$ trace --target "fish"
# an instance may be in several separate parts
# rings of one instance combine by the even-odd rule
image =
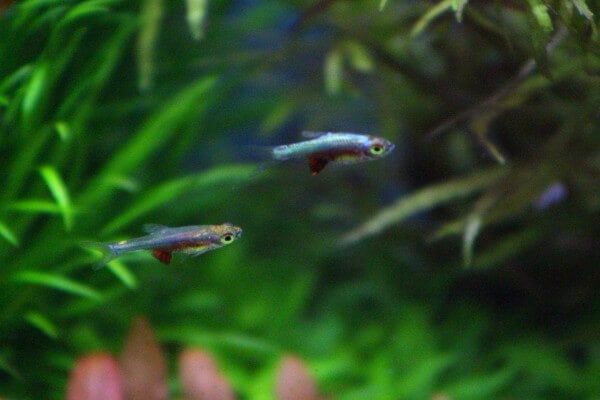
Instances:
[[[352,164],[375,160],[385,157],[394,149],[395,145],[386,139],[365,134],[303,131],[302,136],[308,139],[300,142],[275,146],[268,149],[269,155],[273,160],[282,161],[306,157],[313,177],[318,174],[331,162],[346,164]]]
[[[102,266],[119,256],[131,252],[145,250],[150,251],[153,256],[162,263],[167,265],[171,263],[173,252],[179,252],[193,256],[197,256],[207,252],[230,244],[241,237],[242,229],[230,223],[224,223],[220,225],[201,225],[178,227],[170,227],[162,225],[152,224],[144,225],[144,230],[148,235],[132,239],[109,243],[102,243],[90,242],[83,244],[87,247],[93,247],[98,249],[105,255],[98,266]]]

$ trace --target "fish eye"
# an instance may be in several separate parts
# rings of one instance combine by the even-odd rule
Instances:
[[[233,235],[229,233],[226,234],[221,237],[221,242],[225,244],[229,243],[233,241]]]
[[[382,154],[384,150],[384,146],[382,144],[378,143],[374,144],[369,148],[370,153],[374,155],[378,155]]]

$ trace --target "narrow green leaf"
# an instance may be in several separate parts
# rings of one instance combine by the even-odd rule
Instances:
[[[69,11],[60,22],[61,29],[65,26],[78,20],[84,18],[91,16],[96,16],[100,14],[108,13],[110,11],[109,6],[118,2],[115,0],[97,0],[95,1],[88,1],[82,2],[69,9]]]
[[[202,39],[204,35],[206,17],[208,10],[208,0],[186,0],[186,19],[188,24],[188,28],[194,39],[198,41]]]
[[[10,243],[17,247],[19,246],[19,240],[15,233],[4,223],[0,220],[0,235]]]
[[[91,287],[69,279],[59,275],[35,271],[23,271],[13,275],[13,281],[20,283],[36,285],[48,287],[54,289],[90,299],[98,302],[102,300],[102,297],[100,293]]]
[[[128,269],[124,263],[119,260],[112,260],[106,265],[109,270],[126,286],[131,289],[136,289],[138,284],[135,275]]]
[[[22,66],[11,74],[5,78],[0,82],[0,93],[4,93],[20,84],[30,78],[33,68],[30,64],[27,64]]]
[[[517,371],[513,368],[505,368],[505,369],[486,375],[482,375],[464,378],[442,390],[442,391],[448,398],[470,400],[498,398],[503,394],[502,390],[507,388],[515,378]]]
[[[70,197],[68,191],[64,182],[56,170],[51,166],[44,166],[40,168],[40,173],[47,185],[60,208],[63,216],[63,220],[67,231],[71,230],[73,223],[73,211],[71,205]]]
[[[14,367],[13,363],[9,361],[9,357],[5,354],[0,354],[0,371],[3,371],[15,379],[22,379],[22,377],[18,370]]]
[[[48,65],[42,63],[36,67],[29,81],[29,82],[22,105],[23,116],[25,121],[30,121],[35,113],[41,100],[47,97],[48,81]]]
[[[445,12],[451,9],[453,4],[453,0],[443,0],[431,8],[416,22],[411,30],[410,36],[414,38],[423,32],[432,21]]]
[[[345,44],[345,49],[351,66],[358,71],[366,73],[373,71],[374,67],[374,63],[371,56],[367,50],[363,45],[359,43],[354,41],[350,41]]]
[[[57,338],[58,334],[58,330],[54,323],[50,321],[47,317],[38,312],[32,312],[25,313],[24,319],[30,323],[33,326],[38,329],[49,337],[53,339]]]
[[[492,184],[499,178],[503,176],[507,171],[499,168],[495,168],[477,173],[468,177],[447,182],[422,189],[411,195],[402,198],[390,206],[385,208],[363,224],[349,232],[340,239],[339,246],[346,246],[357,242],[363,239],[377,234],[391,226],[400,222],[414,214],[430,209],[455,199],[465,197],[477,192]]]
[[[55,214],[59,214],[63,211],[56,203],[44,200],[23,200],[9,203],[6,208],[8,209],[25,213],[34,213]]]
[[[70,127],[68,123],[63,121],[57,121],[54,126],[57,133],[62,141],[65,142],[69,140],[71,138],[72,134]]]
[[[140,186],[139,182],[132,178],[127,176],[119,175],[114,175],[116,176],[111,176],[106,179],[104,183],[109,187],[113,187],[130,193],[134,193],[140,191]]]
[[[546,5],[540,0],[528,0],[532,12],[535,18],[542,29],[547,33],[552,31],[553,27],[551,19]]]
[[[577,9],[579,13],[591,22],[593,23],[593,18],[594,14],[593,13],[589,8],[585,1],[586,0],[572,0],[572,2]]]
[[[270,358],[277,355],[279,351],[275,344],[269,342],[259,338],[241,334],[237,332],[212,332],[194,327],[179,326],[181,327],[162,329],[158,330],[158,336],[163,340],[179,342],[189,345],[218,348],[237,354],[243,354],[258,359]]]
[[[458,22],[462,22],[463,13],[466,6],[468,2],[468,0],[452,0],[452,7],[455,12],[455,16]]]
[[[344,72],[343,67],[343,53],[338,49],[332,49],[327,56],[324,65],[324,72],[325,90],[330,95],[338,94],[341,90],[343,82],[343,76]]]
[[[176,133],[179,126],[189,120],[190,113],[197,113],[210,103],[210,92],[214,87],[217,81],[216,77],[207,77],[190,86],[185,90],[177,94],[165,105],[161,107],[162,111],[148,121],[133,137],[107,164],[102,173],[102,177],[127,174],[146,159]]]
[[[266,116],[261,125],[260,132],[270,133],[281,127],[290,117],[296,109],[295,105],[290,101],[279,101],[273,108],[270,113]]]
[[[482,221],[481,217],[478,213],[473,215],[468,218],[466,224],[463,237],[463,258],[465,267],[471,266],[473,257],[473,253],[474,243],[480,231],[482,225]]]
[[[153,210],[166,206],[180,195],[191,190],[197,190],[201,192],[211,193],[211,188],[228,186],[237,182],[244,182],[256,175],[256,167],[253,165],[225,165],[214,168],[203,173],[169,181],[150,190],[144,194],[139,196],[139,200],[132,205],[129,209],[120,215],[103,229],[102,235],[110,234],[118,230]]]
[[[137,47],[138,71],[139,78],[138,81],[138,87],[141,92],[150,89],[153,85],[155,69],[155,49],[164,12],[164,0],[144,0],[140,17],[141,24],[138,36]]]
[[[387,3],[387,0],[380,0],[379,9],[379,11],[383,11],[383,10],[385,7]]]
[[[456,355],[452,354],[440,353],[429,357],[412,365],[409,371],[402,376],[400,384],[395,385],[397,388],[393,397],[398,399],[405,398],[409,398],[416,393],[422,392],[424,388],[433,387],[438,377],[456,361]]]

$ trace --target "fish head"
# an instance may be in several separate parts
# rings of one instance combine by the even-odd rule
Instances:
[[[369,136],[365,142],[362,147],[362,156],[369,159],[375,159],[384,157],[390,153],[396,146],[388,140],[383,138],[373,136]]]
[[[213,232],[214,234],[212,240],[215,245],[222,246],[227,245],[233,242],[241,237],[242,233],[242,229],[239,227],[227,222],[227,223],[212,226]]]

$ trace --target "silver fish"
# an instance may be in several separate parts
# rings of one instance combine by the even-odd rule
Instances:
[[[304,131],[301,136],[310,139],[301,142],[276,146],[269,149],[272,158],[276,160],[286,160],[307,157],[312,175],[316,175],[330,162],[349,164],[369,161],[385,157],[396,147],[391,142],[383,138],[364,134],[324,132],[314,132]]]
[[[105,256],[101,264],[105,264],[114,258],[126,253],[143,250],[149,250],[156,259],[165,264],[170,264],[173,252],[180,252],[196,256],[211,250],[219,248],[229,244],[241,237],[242,229],[229,223],[218,225],[205,225],[178,227],[174,228],[160,225],[149,224],[144,226],[144,230],[149,234],[142,237],[110,243],[88,243],[86,244],[100,249]]]

